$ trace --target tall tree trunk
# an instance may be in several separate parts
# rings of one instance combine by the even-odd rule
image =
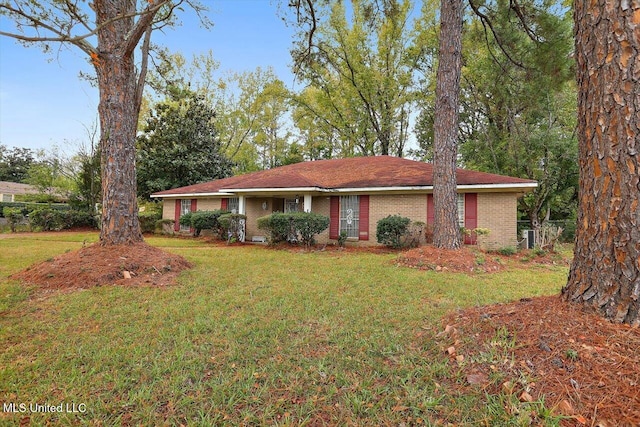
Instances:
[[[460,230],[458,224],[456,178],[456,170],[458,131],[458,118],[461,66],[461,54],[462,22],[463,7],[462,0],[441,0],[441,19],[436,94],[434,126],[434,245],[439,248],[456,249],[461,246]]]
[[[640,76],[640,6],[637,1],[596,0],[590,2],[576,1],[574,13],[578,92],[578,128],[580,179],[578,220],[574,256],[568,281],[562,291],[563,298],[594,308],[612,321],[640,325]]]
[[[97,55],[93,60],[97,72],[100,101],[98,109],[100,120],[101,135],[102,201],[102,217],[100,241],[103,245],[136,243],[143,240],[138,218],[138,211],[136,194],[135,141],[137,120],[136,91],[137,86],[133,50],[128,48],[127,39],[134,25],[134,17],[115,19],[126,13],[134,14],[136,1],[102,0],[96,3],[97,22],[106,22],[114,20],[111,24],[102,26],[97,34],[98,38]]]

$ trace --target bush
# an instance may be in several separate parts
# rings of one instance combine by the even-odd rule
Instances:
[[[409,233],[409,229],[410,219],[406,217],[402,217],[398,215],[390,215],[378,221],[376,233],[377,242],[389,247],[396,249],[401,248],[405,245],[406,238]]]
[[[21,209],[19,208],[3,207],[2,212],[3,216],[6,218],[12,232],[16,232],[17,227],[24,218],[24,216]]]
[[[63,229],[63,222],[61,216],[58,211],[47,208],[40,208],[33,211],[29,214],[29,222],[32,229],[43,231],[57,231]]]
[[[268,216],[258,218],[257,222],[258,228],[266,232],[268,242],[271,244],[276,244],[280,242],[287,241],[292,237],[293,231],[293,219],[291,214],[280,213],[276,212]]]
[[[330,221],[329,217],[311,212],[298,212],[291,214],[293,218],[295,233],[301,238],[299,239],[305,246],[309,247],[315,243],[315,236],[328,228]]]
[[[203,210],[201,211],[197,211],[186,213],[180,217],[179,223],[184,226],[189,226],[193,231],[193,236],[199,236],[202,230],[211,230],[222,237],[226,238],[226,234],[222,234],[222,232],[219,221],[219,217],[228,212],[223,210],[207,211]]]
[[[32,228],[43,231],[58,231],[63,229],[67,229],[79,227],[96,227],[96,218],[90,213],[85,211],[67,210],[61,210],[45,208],[40,208],[33,211],[29,214],[29,223]]]
[[[146,211],[141,212],[138,213],[140,226],[143,233],[153,233],[155,230],[157,221],[161,219],[162,214],[154,210]]]
[[[275,213],[258,219],[258,228],[267,232],[267,238],[270,244],[275,244],[284,241],[296,242],[298,241],[304,244],[308,247],[315,243],[315,236],[328,228],[330,219],[326,216],[311,212],[296,212],[294,213]]]
[[[224,213],[217,218],[219,225],[221,239],[224,235],[228,242],[243,241],[244,239],[246,216],[247,215],[231,213]]]
[[[65,211],[63,210],[71,210],[71,208],[68,204],[60,203],[40,203],[18,202],[0,202],[0,217],[4,215],[3,213],[5,207],[15,208],[19,208],[24,216],[26,216],[33,211],[37,209],[42,209],[44,208]]]

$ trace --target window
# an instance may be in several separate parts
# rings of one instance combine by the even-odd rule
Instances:
[[[189,199],[183,199],[181,200],[180,211],[180,215],[181,217],[186,214],[191,212],[191,200]],[[190,226],[188,225],[184,225],[180,224],[180,231],[187,232],[191,231],[190,230]]]
[[[340,233],[346,232],[347,237],[355,238],[359,238],[359,196],[355,195],[356,196],[340,196]]]
[[[227,210],[232,213],[235,214],[239,213],[239,199],[240,198],[236,197],[234,198],[230,198],[228,199]]]
[[[13,202],[13,195],[11,194],[2,194],[2,202]]]
[[[464,227],[465,225],[465,194],[462,194],[458,193],[457,196],[457,204],[458,220],[458,224],[460,228]]]
[[[300,206],[299,199],[285,199],[284,206],[284,212],[286,213],[293,212],[297,212],[300,210]]]

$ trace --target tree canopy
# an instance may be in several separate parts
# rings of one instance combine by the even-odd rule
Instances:
[[[232,164],[220,151],[220,145],[215,126],[215,113],[203,97],[190,91],[176,89],[170,97],[154,107],[141,135],[137,137],[138,193],[139,197],[148,198],[154,192],[226,177],[231,174]]]

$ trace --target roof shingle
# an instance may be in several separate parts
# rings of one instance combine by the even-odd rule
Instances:
[[[225,190],[229,191],[258,189],[315,188],[329,190],[359,188],[412,187],[428,187],[433,185],[433,168],[431,164],[392,156],[376,156],[374,157],[360,157],[303,162],[276,168],[164,191],[153,194],[153,196],[164,196],[201,193],[206,194],[215,193]],[[505,185],[522,184],[526,186],[536,183],[536,181],[457,168],[457,185]]]

